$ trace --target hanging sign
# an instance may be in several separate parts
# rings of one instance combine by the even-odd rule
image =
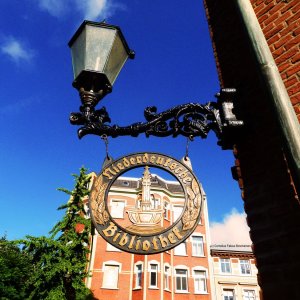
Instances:
[[[90,195],[89,202],[92,220],[99,234],[109,243],[115,247],[127,252],[146,255],[164,252],[178,245],[188,238],[199,223],[203,200],[202,191],[198,181],[190,168],[172,157],[160,153],[145,152],[131,154],[120,158],[106,165],[95,180]],[[136,168],[142,168],[142,176],[134,179],[136,186],[128,187],[130,180],[125,181],[121,175]],[[156,176],[154,181],[152,170],[166,171],[168,176],[177,180],[159,180],[163,183],[159,195],[157,180],[162,178]],[[180,203],[181,211],[176,220],[174,211],[176,204]],[[176,188],[176,191],[168,190],[168,186]],[[123,186],[119,184],[123,181]]]

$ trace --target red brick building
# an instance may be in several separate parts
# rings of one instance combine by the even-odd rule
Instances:
[[[243,132],[236,140],[234,151],[236,162],[233,172],[241,189],[256,260],[259,282],[265,300],[288,299],[300,299],[299,279],[300,225],[300,206],[299,202],[300,182],[300,131],[298,121],[300,118],[300,0],[204,0],[221,87],[235,87],[238,92],[235,112],[239,119],[243,119],[245,124]]]
[[[211,299],[211,277],[209,265],[209,249],[208,218],[206,200],[204,196],[203,212],[201,219],[194,233],[183,243],[171,250],[164,253],[151,255],[137,255],[123,252],[110,245],[95,232],[92,238],[92,246],[89,269],[91,276],[87,280],[86,284],[93,292],[97,299],[149,300],[162,299],[168,300],[193,299]],[[180,184],[172,179],[164,179],[159,175],[151,174],[151,203],[152,209],[162,209],[161,225],[169,227],[180,216],[184,202],[183,192]],[[112,186],[108,195],[108,204],[110,213],[119,225],[123,227],[130,225],[129,216],[130,209],[138,204],[138,199],[142,188],[141,177],[123,177],[118,178]]]

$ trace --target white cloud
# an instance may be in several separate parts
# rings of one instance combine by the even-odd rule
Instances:
[[[211,239],[211,244],[212,248],[221,248],[229,250],[241,250],[241,248],[245,248],[245,250],[251,250],[250,246],[252,243],[250,239],[249,232],[249,228],[246,222],[246,215],[243,213],[239,213],[234,207],[230,213],[224,216],[223,222],[220,223],[216,222],[212,223],[210,227]],[[239,247],[237,246],[247,245],[247,247]]]
[[[66,1],[64,0],[38,0],[39,6],[41,9],[46,11],[51,15],[57,17],[65,13],[67,7],[66,5]]]
[[[95,21],[102,21],[102,20],[110,17],[118,10],[122,10],[126,9],[126,6],[114,0],[76,0],[77,7],[85,19]]]
[[[109,1],[105,0],[88,0],[84,1],[80,0],[76,0],[78,9],[79,9],[84,16],[84,19],[90,20],[94,20],[100,17],[100,16],[104,18],[108,16],[109,8]]]
[[[109,17],[114,14],[116,10],[126,8],[123,4],[118,3],[114,0],[37,0],[40,8],[43,10],[48,12],[51,16],[59,17],[75,9],[81,14],[84,19],[95,21],[103,21],[101,20]]]
[[[21,61],[30,61],[33,57],[34,55],[32,50],[25,46],[22,42],[18,40],[14,37],[10,36],[11,37],[6,38],[4,42],[0,45],[1,52],[7,55],[17,63]]]

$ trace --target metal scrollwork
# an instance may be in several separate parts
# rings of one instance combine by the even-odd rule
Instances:
[[[108,113],[104,107],[96,111],[92,105],[83,105],[80,109],[82,113],[72,113],[70,117],[70,122],[75,125],[83,125],[78,131],[79,139],[88,134],[92,134],[101,136],[104,134],[111,137],[126,136],[131,136],[136,137],[143,132],[147,137],[152,136],[163,137],[170,136],[177,137],[179,134],[187,137],[197,137],[206,138],[210,130],[214,131],[219,140],[219,144],[226,148],[226,143],[224,136],[228,137],[228,129],[241,127],[244,123],[237,119],[233,111],[234,110],[232,99],[235,89],[223,89],[217,96],[219,102],[208,102],[207,104],[189,103],[177,106],[163,112],[157,114],[157,108],[154,106],[147,107],[144,111],[145,122],[137,122],[128,126],[108,125],[111,121]]]
[[[216,119],[217,113],[211,105],[211,103],[204,105],[192,103],[181,105],[161,113],[157,113],[157,108],[153,106],[145,109],[144,114],[147,122],[134,123],[129,126],[122,127],[115,125],[112,126],[105,124],[111,121],[105,107],[90,113],[88,120],[83,114],[77,113],[72,113],[70,118],[71,124],[84,125],[78,132],[80,138],[88,134],[95,134],[100,136],[104,134],[114,137],[125,135],[137,136],[142,133],[145,133],[147,137],[152,136],[164,137],[172,135],[175,137],[179,135],[188,136],[198,136],[205,138],[210,130],[214,130],[218,134],[219,127]]]

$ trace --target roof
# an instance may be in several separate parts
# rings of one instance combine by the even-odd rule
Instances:
[[[225,250],[211,249],[210,252],[211,252],[211,256],[215,257],[228,258],[255,258],[255,257],[252,251],[246,251],[238,250],[240,251],[230,250]]]
[[[153,174],[151,174],[151,187],[154,188],[159,188],[164,189],[168,191],[173,194],[178,194],[183,195],[183,189],[179,182],[175,181],[166,180],[157,175]],[[137,189],[141,188],[141,183],[142,179],[140,178],[135,178],[125,177],[119,176],[115,181],[112,186],[115,187],[119,187],[131,189]]]

